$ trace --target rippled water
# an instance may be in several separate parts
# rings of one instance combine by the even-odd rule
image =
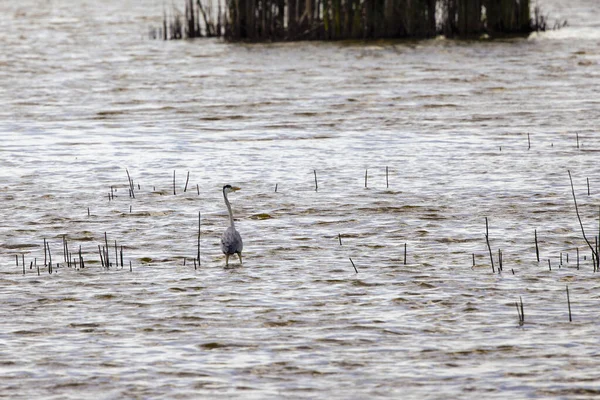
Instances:
[[[575,214],[567,171],[571,170],[587,236],[597,235],[600,180],[598,153],[600,30],[596,1],[539,2],[552,18],[567,19],[570,27],[525,38],[490,42],[452,41],[307,43],[240,45],[209,40],[168,42],[147,40],[147,28],[159,24],[163,5],[158,2],[82,1],[1,2],[0,59],[0,317],[0,397],[15,398],[464,398],[590,398],[598,396],[598,282]],[[230,197],[245,247],[243,268],[236,263],[225,269],[218,238],[228,223],[220,189],[226,182],[243,188]],[[106,233],[109,244],[123,246],[125,268],[102,269],[98,252]],[[74,255],[81,247],[86,269],[68,268],[63,261],[63,235]],[[55,269],[51,275],[44,267],[44,238],[48,241]],[[201,215],[201,265],[195,269],[199,211]],[[496,270],[493,274],[485,239],[486,216]],[[520,328],[514,302],[523,299],[526,323]],[[126,168],[137,186],[135,199],[129,198]],[[534,230],[538,232],[541,262],[535,256]],[[569,322],[566,284],[569,288],[573,322]],[[503,271],[498,273],[498,249],[503,253]]]

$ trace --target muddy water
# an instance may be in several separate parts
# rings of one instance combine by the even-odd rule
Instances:
[[[597,235],[600,175],[597,164],[600,139],[597,131],[600,28],[595,1],[540,3],[552,17],[569,19],[569,28],[520,39],[490,42],[450,41],[236,45],[211,40],[171,42],[147,41],[147,28],[159,24],[162,6],[156,2],[76,2],[64,1],[1,3],[0,102],[0,393],[8,398],[470,398],[594,398],[599,391],[597,367],[598,282],[575,214],[567,170],[571,171],[587,236]],[[245,241],[244,264],[225,267],[218,240],[228,221],[220,190],[226,182],[243,188],[230,196],[238,227]],[[70,268],[64,263],[63,236],[74,256],[81,248],[85,269]],[[102,269],[97,247],[105,244],[105,231],[112,268]],[[55,268],[51,275],[44,266],[43,240],[47,239]],[[526,323],[520,328],[515,302],[523,298]],[[114,242],[123,247],[124,266],[115,267]],[[485,238],[486,216],[494,262],[493,274]],[[200,265],[194,268],[201,212]],[[126,168],[134,181],[135,199],[129,196]],[[536,260],[534,234],[537,229],[541,261]],[[569,288],[573,322],[569,322],[566,284]],[[503,271],[498,273],[498,250],[502,251]]]

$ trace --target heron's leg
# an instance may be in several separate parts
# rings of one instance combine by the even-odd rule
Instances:
[[[240,262],[240,264],[244,264],[242,262],[242,254],[243,253],[239,252],[237,254],[239,258]]]
[[[226,266],[228,266],[228,264],[229,254],[225,254],[226,258]]]

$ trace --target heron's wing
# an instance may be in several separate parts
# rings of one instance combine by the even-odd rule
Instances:
[[[221,240],[221,248],[224,254],[230,254],[241,253],[243,248],[243,244],[241,236],[234,228],[230,227],[222,234]]]

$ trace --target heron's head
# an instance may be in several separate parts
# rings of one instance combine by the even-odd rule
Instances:
[[[228,184],[223,187],[223,192],[227,194],[227,193],[231,193],[241,189],[238,187],[232,186]]]

